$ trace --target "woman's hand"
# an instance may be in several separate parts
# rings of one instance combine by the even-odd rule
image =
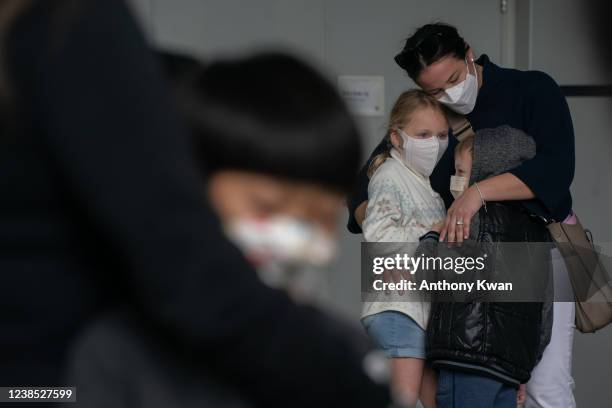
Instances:
[[[468,238],[470,231],[470,223],[473,216],[478,212],[482,205],[482,201],[479,193],[473,184],[460,196],[456,199],[449,209],[440,235],[440,241],[457,242],[463,242],[463,240]]]

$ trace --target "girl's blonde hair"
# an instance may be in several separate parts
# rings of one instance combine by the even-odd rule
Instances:
[[[437,101],[434,97],[419,89],[413,89],[404,92],[399,96],[392,108],[386,130],[386,134],[383,140],[388,144],[384,152],[377,155],[372,159],[367,172],[368,177],[372,177],[375,172],[386,159],[390,157],[390,152],[392,147],[391,140],[391,133],[397,129],[405,126],[411,121],[414,113],[424,108],[431,108],[440,112],[446,117],[445,111],[441,103]]]

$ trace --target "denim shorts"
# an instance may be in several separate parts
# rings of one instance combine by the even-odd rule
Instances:
[[[395,311],[385,311],[373,315],[367,316],[362,319],[362,323],[367,333],[377,347],[384,351],[388,358],[404,358],[408,357],[421,359],[425,359],[425,331],[411,318],[407,315],[403,313]]]

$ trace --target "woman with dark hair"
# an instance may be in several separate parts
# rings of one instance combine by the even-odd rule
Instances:
[[[453,151],[457,141],[451,138],[448,151],[442,158],[431,176],[432,187],[443,196],[448,208],[445,224],[441,232],[441,239],[460,242],[470,235],[470,222],[486,201],[517,201],[525,211],[541,220],[543,229],[550,222],[575,222],[569,188],[574,174],[574,139],[572,121],[568,107],[559,87],[550,76],[542,72],[505,69],[493,64],[485,54],[476,60],[473,49],[458,33],[456,28],[446,24],[436,23],[422,26],[407,40],[403,49],[395,58],[398,65],[424,90],[456,112],[465,116],[475,130],[507,125],[525,132],[534,138],[537,148],[536,156],[511,170],[490,178],[468,188],[454,202],[449,191],[449,183],[454,165]],[[575,407],[571,372],[571,352],[573,339],[574,303],[556,303],[554,305],[554,318],[552,338],[527,387],[527,407]],[[367,189],[368,181],[366,164],[360,173],[357,187],[349,201],[349,230],[359,234],[367,203]],[[567,276],[564,263],[555,261],[555,276]],[[385,148],[381,145],[373,153],[373,157]],[[553,250],[553,257],[559,257],[558,250]]]
[[[202,199],[202,180],[193,157],[189,134],[171,101],[159,64],[150,53],[124,2],[116,0],[78,0],[44,1],[7,0],[0,2],[2,69],[2,108],[0,146],[0,277],[0,385],[41,386],[64,385],[61,374],[69,346],[83,327],[107,310],[121,306],[133,310],[159,334],[173,338],[174,351],[181,350],[199,370],[207,370],[213,378],[228,384],[259,406],[334,406],[385,406],[390,398],[386,387],[375,384],[363,370],[362,353],[351,347],[352,335],[329,325],[327,316],[315,310],[298,306],[282,292],[263,285],[240,251],[224,237],[222,228],[208,201]],[[358,149],[350,121],[341,115],[329,118],[328,149],[336,153],[335,143],[345,148],[344,168],[356,162]],[[244,132],[251,123],[246,115],[243,122],[210,112],[213,118],[223,120],[222,126]],[[320,127],[303,128],[312,137],[295,137],[308,152]],[[251,142],[237,145],[234,153],[251,164],[255,161],[249,155]],[[301,102],[295,100],[287,106],[287,117],[275,131],[281,132],[289,121],[302,119],[290,109]],[[322,105],[337,103],[326,86],[312,98],[323,97]],[[338,187],[349,169],[331,181]],[[248,104],[257,105],[265,90]]]

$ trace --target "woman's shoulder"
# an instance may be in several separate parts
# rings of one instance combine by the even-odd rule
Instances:
[[[507,85],[508,86],[515,87],[526,90],[530,93],[546,92],[552,90],[561,92],[558,84],[553,77],[545,72],[536,70],[522,70],[510,68],[500,68],[503,73],[503,78]]]
[[[508,70],[513,73],[512,77],[514,78],[516,85],[526,90],[532,94],[538,94],[542,92],[549,94],[551,90],[555,93],[561,93],[560,88],[558,84],[553,77],[545,72],[536,70],[527,70],[527,71],[512,69],[514,70]]]
[[[558,86],[555,80],[548,74],[542,71],[536,70],[525,70],[513,68],[497,67],[503,79],[510,79],[515,81],[532,83],[539,84],[554,85]]]

